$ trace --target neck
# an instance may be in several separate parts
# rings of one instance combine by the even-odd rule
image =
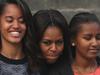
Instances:
[[[88,59],[82,56],[78,55],[76,55],[75,62],[78,66],[80,66],[84,68],[88,68],[87,67],[92,65],[92,67],[95,62],[96,64],[96,59]]]
[[[2,43],[1,53],[0,51],[0,53],[6,57],[12,59],[22,59],[24,57],[24,53],[22,51],[22,45],[20,44],[12,44],[6,43]]]
[[[90,72],[94,72],[97,67],[97,63],[95,59],[92,59],[90,60],[83,57],[79,56],[76,55],[76,57],[72,65],[73,70],[77,70],[77,72],[82,73],[80,74]]]

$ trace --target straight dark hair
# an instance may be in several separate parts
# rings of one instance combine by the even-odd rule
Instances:
[[[59,28],[60,29],[61,29],[64,41],[64,49],[60,57],[57,61],[58,62],[65,61],[70,62],[71,58],[70,52],[69,47],[70,49],[70,36],[69,31],[68,24],[65,18],[60,12],[56,10],[51,9],[49,10],[41,10],[37,12],[33,15],[33,23],[34,23],[37,34],[36,37],[37,35],[37,43],[39,48],[38,51],[42,58],[43,58],[41,50],[39,45],[41,40],[42,40],[43,35],[45,31],[48,27],[55,26]]]
[[[75,39],[77,35],[77,34],[80,30],[80,29],[82,26],[82,24],[87,23],[95,22],[99,24],[97,25],[100,25],[100,22],[98,18],[94,13],[88,12],[81,12],[79,13],[74,15],[71,20],[69,25],[71,37],[71,40]],[[71,51],[72,49],[72,54],[75,59],[76,50],[74,49],[77,47],[73,46],[70,48],[72,48]]]
[[[33,25],[32,20],[32,15],[30,10],[26,3],[22,0],[0,0],[0,17],[2,15],[6,6],[6,5],[10,4],[14,4],[18,6],[18,8],[19,6],[21,10],[23,15],[24,21],[26,25],[27,31],[26,29],[26,33],[23,39],[22,40],[23,45],[23,49],[22,49],[26,57],[27,57],[28,65],[27,72],[28,70],[29,75],[31,75],[32,72],[37,71],[38,67],[38,60],[39,62],[37,55],[36,51],[37,53],[37,49],[35,41],[35,37],[32,38],[32,36],[31,38],[32,34],[30,32],[31,25],[32,27]],[[2,48],[1,37],[0,35],[0,50]],[[33,26],[33,32],[34,36],[35,35],[35,31],[34,30],[35,30]]]

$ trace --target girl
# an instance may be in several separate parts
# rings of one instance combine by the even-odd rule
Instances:
[[[33,47],[34,45],[34,50],[30,49],[32,48],[29,46],[30,44],[29,38],[31,41],[29,34],[30,34],[29,31],[29,25],[32,25],[32,16],[28,7],[25,2],[22,1],[24,0],[0,0],[0,75],[36,75],[39,73],[35,72],[35,70],[36,66],[35,66],[37,62],[36,63],[35,58],[37,61],[36,55],[35,57],[35,53],[33,57],[33,55],[35,48],[34,44]],[[25,41],[27,41],[28,44],[27,45]]]
[[[97,59],[96,61],[97,55],[98,51],[99,53],[100,47],[100,22],[96,16],[95,14],[87,12],[81,12],[83,13],[79,13],[74,16],[71,21],[69,26],[71,34],[71,35],[72,51],[74,59],[72,64],[72,68],[74,73],[74,75],[100,75],[100,69]]]

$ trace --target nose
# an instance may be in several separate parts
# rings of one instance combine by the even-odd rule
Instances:
[[[92,46],[94,46],[94,47],[98,45],[96,38],[93,38],[92,41]]]
[[[55,43],[53,43],[50,50],[55,52],[57,49],[57,47]]]
[[[20,26],[18,22],[19,21],[14,21],[13,26],[13,28],[18,29]]]

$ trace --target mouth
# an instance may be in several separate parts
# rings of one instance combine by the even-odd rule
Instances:
[[[19,31],[12,31],[11,30],[10,35],[14,37],[19,37],[21,32]]]
[[[51,53],[46,56],[57,57],[61,55],[58,53]]]
[[[100,49],[90,49],[89,52],[93,53],[97,53]]]

